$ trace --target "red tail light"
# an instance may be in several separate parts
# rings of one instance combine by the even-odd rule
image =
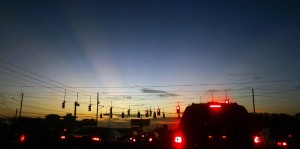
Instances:
[[[180,131],[179,133],[175,133],[174,138],[174,140],[172,141],[174,141],[172,146],[173,146],[174,149],[183,149],[185,146],[184,137],[182,133]]]
[[[154,140],[151,138],[150,137],[148,141],[151,142]]]
[[[22,134],[19,139],[20,139],[20,142],[25,142],[25,137],[26,139],[25,134]]]
[[[136,142],[136,140],[137,139],[133,138],[133,142]]]
[[[63,135],[59,138],[62,140],[65,140],[66,137]]]
[[[280,146],[287,146],[287,142],[277,142],[277,145]]]
[[[287,146],[287,143],[286,142],[282,142],[283,147],[284,146]]]
[[[220,137],[224,140],[228,139],[227,138],[227,137],[228,136],[224,135]]]
[[[183,141],[181,136],[175,136],[175,140],[174,141],[175,143],[179,143],[179,144],[183,142],[181,141]]]
[[[92,137],[92,141],[95,141],[98,142],[102,140],[98,137]]]
[[[221,108],[221,105],[217,104],[214,104],[210,105],[210,108]]]
[[[255,144],[257,144],[261,142],[261,138],[258,136],[254,136],[253,140]]]

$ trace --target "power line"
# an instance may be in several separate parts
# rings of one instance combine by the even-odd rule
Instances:
[[[296,81],[300,81],[299,77],[294,79],[278,80],[263,81],[243,82],[237,82],[219,83],[212,83],[194,84],[183,84],[163,85],[158,85],[140,86],[112,86],[108,87],[100,86],[69,86],[66,88],[73,88],[71,89],[82,88],[144,88],[151,87],[155,88],[155,87],[159,88],[176,87],[189,87],[206,86],[215,86],[232,85],[238,85],[251,84],[255,84],[272,83],[290,82]],[[44,86],[30,86],[27,85],[23,86],[10,86],[13,87],[46,87]],[[50,88],[63,88],[65,87],[57,86],[55,87],[47,87]],[[85,96],[89,96],[91,95],[87,95]]]
[[[1,61],[12,66],[22,70],[28,73],[30,73],[39,77],[45,79],[49,81],[51,81],[58,84],[62,85],[66,87],[68,87],[68,86],[62,83],[60,83],[58,82],[48,78],[40,75],[31,71],[30,71],[18,66],[11,63],[2,59],[0,59],[0,61]],[[25,75],[25,74],[19,72],[8,68],[4,66],[1,67],[5,67],[5,68],[15,72],[18,73],[19,73],[26,76],[39,81],[50,85],[54,86],[58,88],[63,88],[65,87],[60,87],[56,85],[43,81],[39,79],[34,78],[30,76]],[[84,91],[77,89],[75,89],[81,92],[85,92]],[[89,95],[85,95],[87,94],[79,93],[86,96],[91,96]],[[77,92],[75,91],[69,90],[69,91],[73,92]]]

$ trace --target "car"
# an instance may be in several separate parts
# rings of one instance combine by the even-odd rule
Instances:
[[[161,139],[157,132],[152,130],[145,132],[140,132],[140,133],[136,135],[131,137],[130,140],[131,144],[131,148],[160,148],[161,143]]]
[[[254,145],[255,143],[255,148],[263,148],[282,149],[296,149],[300,148],[299,130],[288,128],[264,128],[266,129],[262,129],[259,134],[254,136],[253,139]]]
[[[251,132],[249,128],[248,117],[248,113],[246,109],[242,106],[235,103],[227,103],[210,102],[206,103],[194,104],[187,106],[180,121],[179,126],[177,130],[174,134],[173,139],[172,148],[183,148],[187,149],[200,148],[251,148]]]
[[[62,145],[66,148],[116,148],[125,147],[123,143],[121,134],[115,129],[113,128],[102,127],[90,126],[86,126],[78,129],[72,133],[63,135],[62,134],[60,138],[62,142]]]

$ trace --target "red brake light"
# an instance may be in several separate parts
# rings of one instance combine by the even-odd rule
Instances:
[[[152,142],[154,140],[151,138],[149,138],[149,142]]]
[[[59,138],[62,140],[65,140],[66,137],[63,135]]]
[[[283,147],[284,146],[287,146],[287,143],[286,142],[282,142]]]
[[[228,139],[227,138],[226,134],[225,136],[224,134],[221,138],[224,140]]]
[[[92,137],[92,141],[97,141],[97,142],[102,140],[98,137]]]
[[[254,143],[258,144],[259,142],[260,144],[261,140],[259,136],[254,136]]]
[[[212,104],[214,105],[210,105],[210,108],[221,108],[221,105],[220,105]]]
[[[133,138],[133,142],[136,142],[136,140],[137,139]]]
[[[25,135],[23,133],[20,137],[20,142],[24,142],[25,140]]]
[[[287,142],[277,142],[277,145],[280,146],[287,146]]]
[[[182,137],[180,136],[176,136],[174,141],[176,142],[174,143],[182,143]]]

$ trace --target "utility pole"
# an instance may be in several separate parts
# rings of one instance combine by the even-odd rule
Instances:
[[[255,108],[254,95],[254,90],[252,88],[252,92],[253,102],[253,112],[255,116]]]
[[[76,122],[76,119],[77,115],[76,117],[77,106],[80,106],[78,102],[78,92],[77,95],[77,101],[75,101],[74,106],[74,118]]]
[[[23,101],[24,93],[21,93],[21,101],[19,114],[19,118],[21,118],[22,109],[22,105]]]
[[[16,108],[15,119],[17,119],[18,108]]]
[[[98,112],[99,98],[99,93],[97,93],[97,103],[96,108],[97,106],[96,113],[96,126],[98,126]]]

